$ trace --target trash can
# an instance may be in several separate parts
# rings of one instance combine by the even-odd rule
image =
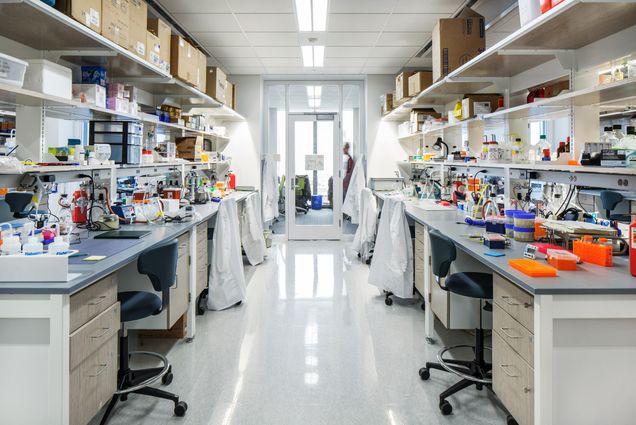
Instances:
[[[311,202],[311,208],[314,210],[318,210],[322,209],[322,195],[312,195]]]

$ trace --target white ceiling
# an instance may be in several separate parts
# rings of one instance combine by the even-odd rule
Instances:
[[[450,16],[463,4],[464,0],[329,0],[329,13],[326,33],[299,33],[296,19],[294,0],[158,0],[180,24],[214,56],[208,60],[210,65],[220,66],[231,74],[394,74],[404,67],[431,67],[431,58],[419,58],[413,57],[430,38],[433,27],[439,18]],[[314,69],[303,67],[300,46],[306,44],[309,36],[319,38],[318,44],[325,44],[325,67]]]

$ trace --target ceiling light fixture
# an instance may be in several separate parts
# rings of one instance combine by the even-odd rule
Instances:
[[[324,67],[324,56],[325,46],[316,46],[306,45],[301,47],[304,67]]]
[[[299,32],[322,32],[326,31],[326,26],[328,6],[328,0],[295,0]]]

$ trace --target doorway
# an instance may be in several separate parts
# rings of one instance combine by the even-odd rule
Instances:
[[[336,113],[324,114],[305,113],[303,114],[288,114],[288,155],[286,175],[290,177],[286,184],[286,193],[287,207],[286,211],[288,238],[294,240],[321,239],[339,239],[341,234],[342,181],[339,157],[340,144],[339,137],[339,120]]]

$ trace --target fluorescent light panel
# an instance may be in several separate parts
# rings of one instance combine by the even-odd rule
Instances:
[[[297,17],[299,29],[300,32],[322,32],[326,31],[326,26],[328,6],[328,0],[295,0]]]
[[[301,46],[304,67],[324,67],[324,56],[325,46]]]
[[[314,67],[323,67],[324,63],[324,53],[325,47],[323,46],[313,46],[314,49],[313,54],[313,59]]]

